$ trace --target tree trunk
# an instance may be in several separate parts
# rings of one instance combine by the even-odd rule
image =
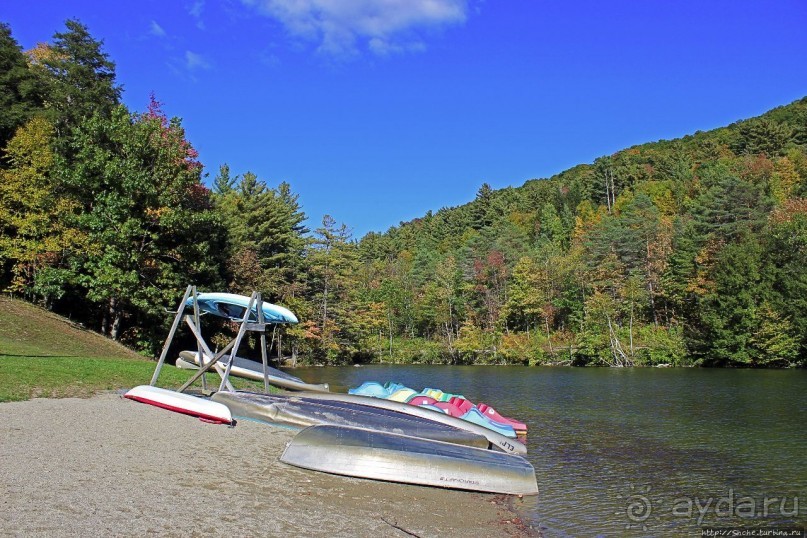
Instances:
[[[118,340],[121,320],[121,313],[118,307],[117,300],[115,297],[109,299],[108,308],[108,316],[111,321],[109,328],[109,337],[116,341]]]
[[[390,359],[392,359],[393,351],[393,343],[392,322],[391,313],[388,309],[387,318],[388,316],[388,325],[389,347],[389,353]]]
[[[548,316],[544,316],[545,323],[547,336],[547,340],[549,345],[550,353],[554,357],[554,353],[551,340],[551,336],[550,329],[548,321]]]
[[[632,362],[635,357],[633,335],[634,309],[633,302],[631,304],[629,326],[629,334],[630,356]]]

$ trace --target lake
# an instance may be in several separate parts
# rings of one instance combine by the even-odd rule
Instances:
[[[356,367],[299,368],[293,372],[308,382],[329,382],[333,390],[344,391],[365,381],[396,381],[416,389],[430,387],[460,393],[476,403],[486,402],[504,414],[528,423],[528,458],[535,468],[540,495],[515,501],[515,509],[545,536],[700,536],[701,527],[805,527],[807,518],[807,370],[758,370],[637,368],[633,369],[457,366],[370,366]]]

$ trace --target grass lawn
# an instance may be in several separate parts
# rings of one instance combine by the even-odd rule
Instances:
[[[78,326],[63,318],[30,304],[0,296],[0,402],[24,400],[36,397],[87,397],[99,392],[123,389],[149,383],[156,364],[154,360],[142,356],[119,344]],[[176,389],[193,375],[194,371],[178,369],[167,364],[162,370],[157,386]],[[262,384],[232,377],[231,381],[235,387],[262,390]],[[221,379],[215,374],[207,374],[208,387],[217,387]]]

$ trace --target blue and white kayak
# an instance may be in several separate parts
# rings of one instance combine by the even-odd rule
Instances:
[[[248,296],[226,293],[199,293],[196,298],[201,311],[235,321],[242,321],[250,300]],[[294,324],[298,323],[298,319],[289,309],[267,302],[262,302],[262,310],[265,322],[270,323],[289,323]],[[253,305],[248,321],[256,323],[258,319],[256,305]],[[186,301],[186,307],[193,307],[193,296]]]

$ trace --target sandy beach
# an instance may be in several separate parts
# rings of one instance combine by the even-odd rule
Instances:
[[[4,419],[0,425],[0,486],[3,492],[0,511],[0,533],[7,536],[220,536],[371,536],[375,537],[434,536],[523,536],[531,534],[508,508],[512,498],[340,477],[298,469],[279,462],[278,457],[295,432],[250,421],[239,421],[235,427],[208,424],[196,419],[121,398],[118,394],[102,394],[89,399],[44,399],[0,404]]]

